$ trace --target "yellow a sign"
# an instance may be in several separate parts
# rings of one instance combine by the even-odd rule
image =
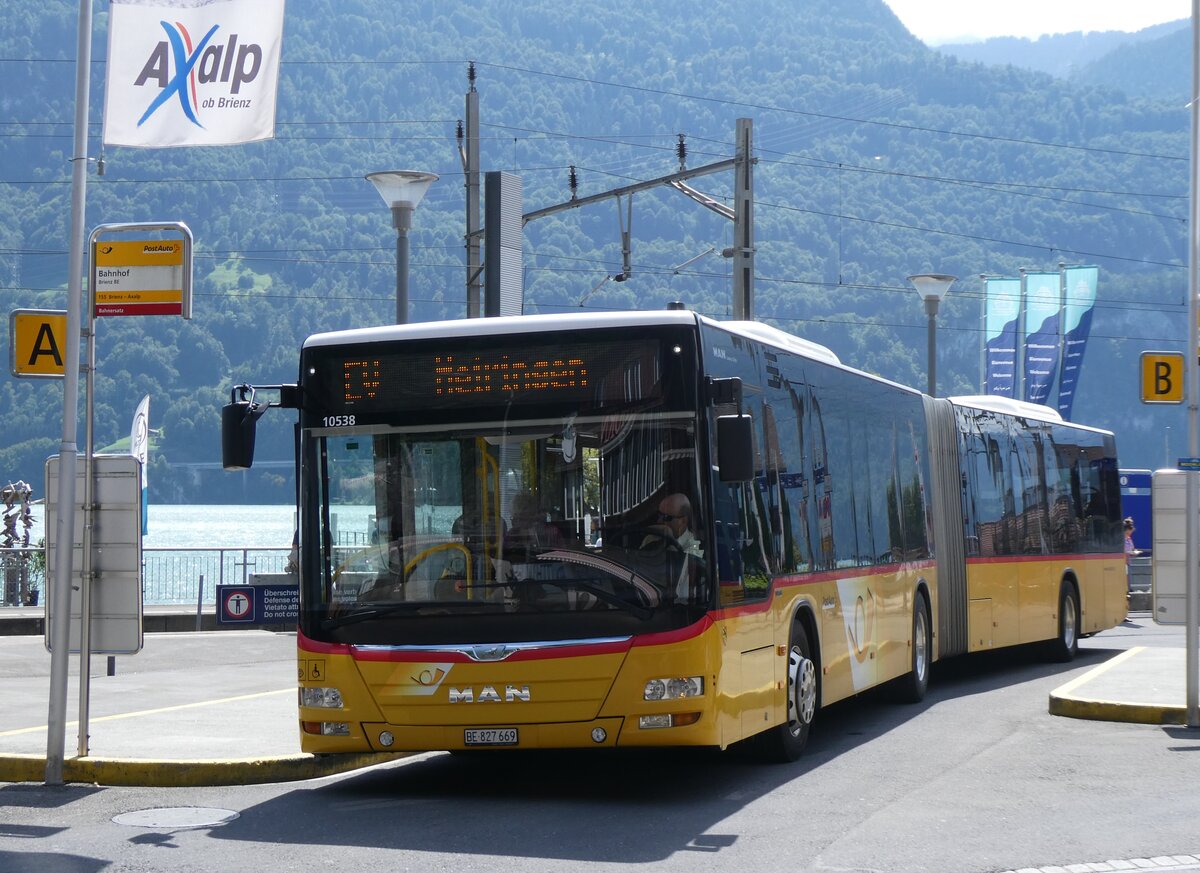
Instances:
[[[1145,403],[1170,403],[1177,404],[1183,402],[1185,361],[1183,352],[1143,352],[1141,356],[1141,400]]]
[[[10,313],[10,345],[12,349],[12,375],[20,377],[47,378],[63,378],[65,374],[65,360],[67,311],[45,310],[15,310]]]

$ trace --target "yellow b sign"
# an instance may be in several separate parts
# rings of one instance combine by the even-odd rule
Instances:
[[[1147,403],[1168,403],[1177,404],[1183,402],[1185,361],[1183,353],[1171,352],[1143,352],[1141,356],[1141,401]]]
[[[13,376],[41,378],[63,378],[65,374],[65,350],[67,313],[63,311],[33,310],[13,310],[10,315],[10,343],[13,353],[12,370]]]

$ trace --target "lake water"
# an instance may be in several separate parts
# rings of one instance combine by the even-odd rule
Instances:
[[[143,548],[287,548],[292,544],[295,508],[291,505],[152,505],[148,506],[148,528],[143,540]],[[37,543],[44,533],[43,504],[33,507],[34,523],[31,533],[31,544]]]

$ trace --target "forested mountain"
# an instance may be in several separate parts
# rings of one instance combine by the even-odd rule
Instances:
[[[394,310],[394,236],[388,211],[362,175],[379,169],[423,169],[441,175],[414,216],[411,289],[414,320],[464,316],[463,174],[455,138],[470,60],[478,66],[484,168],[521,175],[527,211],[568,199],[567,167],[576,166],[581,197],[673,171],[682,132],[690,167],[732,157],[736,118],[755,121],[756,315],[833,348],[847,363],[907,384],[924,385],[925,317],[906,275],[942,271],[961,277],[938,316],[942,392],[979,392],[981,276],[1091,262],[1100,266],[1100,298],[1075,410],[1076,419],[1116,429],[1127,466],[1159,466],[1169,450],[1184,451],[1181,412],[1138,403],[1137,356],[1146,349],[1181,349],[1186,338],[1186,234],[1189,118],[1183,102],[1134,98],[1116,88],[1070,83],[1043,73],[968,63],[923,46],[879,0],[714,0],[702,14],[679,0],[578,5],[555,0],[469,4],[455,0],[304,0],[287,6],[276,140],[234,148],[106,149],[106,174],[89,178],[87,223],[184,220],[196,235],[195,317],[111,318],[98,322],[97,446],[123,438],[139,397],[152,394],[151,499],[156,502],[290,500],[290,476],[271,467],[240,477],[194,465],[219,461],[219,410],[233,383],[294,381],[299,343],[311,332],[391,321]],[[9,308],[65,308],[77,5],[63,0],[11,7],[0,43],[0,292]],[[675,298],[718,318],[730,309],[729,264],[714,254],[675,273],[672,267],[731,240],[727,221],[667,188],[634,197],[632,278],[603,285],[585,301],[588,308],[656,308]],[[604,277],[621,269],[619,218],[611,204],[557,214],[526,225],[526,312],[571,311]],[[9,378],[0,385],[0,475],[41,485],[43,461],[60,443],[62,394],[57,383]],[[95,22],[90,156],[99,156],[107,18],[101,8]],[[259,459],[291,458],[291,426],[280,413],[262,420]],[[732,173],[693,183],[717,199],[729,199]]]
[[[1118,88],[1131,97],[1143,97],[1187,105],[1191,98],[1192,59],[1191,54],[1192,28],[1184,21],[1181,26],[1150,40],[1131,42],[1120,46],[1098,59],[1078,69],[1072,78],[1080,84]]]

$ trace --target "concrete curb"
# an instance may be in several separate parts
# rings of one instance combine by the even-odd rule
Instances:
[[[1103,684],[1107,674],[1144,651],[1144,647],[1134,647],[1050,692],[1048,709],[1050,714],[1080,719],[1156,725],[1186,725],[1186,706],[1160,703],[1144,703],[1114,700],[1085,696],[1078,690],[1090,684],[1098,686]]]
[[[410,753],[368,753],[330,756],[300,755],[258,758],[215,760],[170,760],[69,758],[64,761],[63,778],[65,782],[111,786],[184,787],[224,786],[299,781],[339,774],[409,757]],[[45,756],[0,754],[0,782],[43,782],[45,777],[46,760]]]
[[[1186,708],[1182,706],[1124,703],[1063,697],[1057,697],[1051,692],[1049,704],[1049,714],[1081,719],[1156,725],[1182,725],[1186,723]]]

